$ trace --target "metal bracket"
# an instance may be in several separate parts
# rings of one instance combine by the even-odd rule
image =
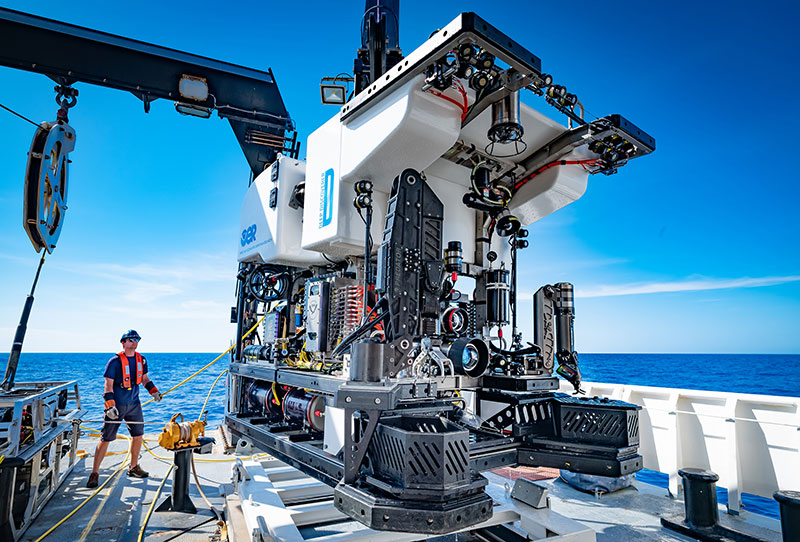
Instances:
[[[515,482],[510,495],[511,497],[537,509],[550,508],[550,500],[547,488],[524,478],[518,478]]]
[[[381,412],[377,410],[371,410],[357,411],[353,409],[345,408],[344,448],[344,477],[343,482],[346,484],[353,484],[358,477],[360,468],[381,415]],[[353,418],[356,412],[361,412],[368,416],[367,425],[357,442],[353,437]]]

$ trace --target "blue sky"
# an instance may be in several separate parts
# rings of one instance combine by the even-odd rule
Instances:
[[[593,116],[621,113],[657,138],[655,154],[634,161],[614,176],[593,176],[584,198],[531,227],[532,247],[524,251],[520,289],[531,294],[543,283],[571,280],[577,289],[576,344],[584,352],[719,352],[800,353],[800,282],[798,178],[791,161],[797,154],[792,116],[800,81],[796,69],[798,6],[788,3],[591,2],[500,2],[404,2],[400,14],[401,45],[407,54],[460,11],[474,11],[542,58],[543,69],[576,93]],[[137,98],[122,92],[79,84],[79,102],[69,117],[78,134],[69,187],[69,209],[58,247],[45,263],[25,345],[25,351],[108,351],[118,348],[119,333],[132,326],[143,335],[142,351],[223,351],[235,331],[227,321],[234,296],[235,253],[241,200],[247,187],[248,168],[226,120],[182,118],[167,101],[156,101],[147,116]],[[3,6],[255,68],[271,67],[302,140],[336,111],[319,103],[319,78],[352,69],[363,2],[161,3],[158,7],[106,2],[18,2]],[[33,126],[0,110],[0,348],[9,348],[38,260],[21,226],[23,174]],[[54,118],[53,82],[41,75],[0,68],[0,102],[39,122]],[[520,299],[520,322],[530,330],[530,301]]]

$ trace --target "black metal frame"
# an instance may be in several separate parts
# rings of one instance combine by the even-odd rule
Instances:
[[[277,151],[297,155],[300,147],[295,138],[286,133],[294,131],[294,124],[286,109],[271,70],[260,71],[119,36],[0,7],[0,65],[44,74],[63,85],[83,82],[130,92],[143,101],[146,113],[152,101],[162,98],[216,110],[221,117],[228,119],[253,173],[257,175],[274,159]],[[181,97],[178,88],[182,75],[206,78],[209,94],[204,102]],[[252,136],[253,129],[268,135],[257,143]]]
[[[451,22],[432,36],[428,40],[357,95],[342,108],[342,121],[350,118],[391,89],[400,85],[424,71],[430,63],[438,60],[443,51],[452,50],[457,45],[467,41],[487,51],[525,76],[533,74],[541,75],[541,60],[527,49],[474,13],[461,13]],[[488,106],[488,102],[481,107],[479,103],[465,120],[465,125]]]
[[[426,498],[423,491],[392,490],[390,486],[371,475],[365,460],[382,419],[399,417],[446,416],[453,411],[453,404],[437,398],[439,389],[436,381],[387,381],[376,383],[351,382],[342,378],[284,368],[269,368],[257,363],[233,362],[230,371],[235,379],[271,382],[300,387],[327,397],[329,405],[344,409],[345,428],[342,454],[335,456],[323,451],[321,435],[312,435],[300,428],[289,429],[269,424],[267,419],[248,412],[239,405],[240,413],[227,413],[225,423],[233,435],[250,441],[282,461],[335,488],[335,505],[350,516],[376,529],[439,534],[452,531],[468,518],[486,519],[480,489],[485,481],[478,473],[496,468],[522,465],[556,467],[583,473],[619,476],[640,470],[643,465],[638,450],[638,407],[627,403],[593,398],[577,398],[547,391],[530,392],[495,389],[486,385],[494,376],[475,380],[479,400],[504,403],[510,405],[485,420],[484,429],[469,429],[469,466],[475,487],[463,496],[451,499],[451,506],[436,506],[437,498]],[[536,404],[537,413],[524,420],[520,410],[512,414],[512,409]],[[574,416],[576,409],[592,416]]]

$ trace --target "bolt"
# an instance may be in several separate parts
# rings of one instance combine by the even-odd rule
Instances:
[[[346,396],[345,398],[345,402],[350,403],[352,400],[353,399],[349,396]]]
[[[375,404],[377,405],[381,404],[381,399],[376,397],[374,400]]]

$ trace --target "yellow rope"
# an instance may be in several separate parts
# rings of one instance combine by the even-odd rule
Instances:
[[[123,461],[113,474],[89,496],[63,518],[33,542],[40,542],[71,517],[96,495],[113,479],[121,472],[129,460],[130,451],[129,449]],[[157,499],[166,480],[174,467],[173,463],[162,480],[152,501],[137,541],[142,542],[144,532],[155,505]],[[233,345],[215,359],[199,370],[162,394],[162,396],[170,393],[210,367],[235,347]],[[243,335],[242,340],[255,330],[265,317],[265,315]],[[158,459],[169,460],[154,453],[143,440],[143,444],[146,450]],[[201,461],[235,461],[236,457],[229,459],[197,459]],[[101,434],[101,432],[91,429],[84,429],[89,433]],[[218,380],[227,370],[217,376],[212,389]],[[210,390],[203,407],[204,411],[211,392]],[[119,435],[123,439],[130,440],[129,436]],[[260,454],[249,457],[254,458],[269,454]],[[155,400],[151,399],[143,404],[143,406]],[[105,455],[115,455],[119,452],[112,452]],[[95,515],[105,503],[105,498]],[[0,456],[1,464],[5,456]]]
[[[204,412],[206,411],[206,407],[209,400],[212,392],[219,379],[229,371],[226,368],[216,379],[213,383],[210,389],[205,400],[199,416],[202,417]]]
[[[40,542],[73,515],[106,486],[126,465],[129,459],[130,451],[124,459],[122,463],[114,473],[88,497],[84,499],[81,503],[62,519],[33,542]]]
[[[232,457],[228,459],[214,459],[196,458],[196,461],[207,462],[229,462],[234,461],[238,459],[256,459],[270,455],[267,453],[262,453],[260,454],[255,454],[250,456],[242,457]],[[154,457],[161,460],[167,461],[171,461],[171,458],[160,456],[151,450],[147,445],[143,443],[146,450]]]
[[[92,516],[81,533],[78,542],[84,542],[90,534],[95,523],[112,494],[121,477],[115,473],[115,482],[110,487],[107,492],[98,505]]]
[[[235,343],[209,363],[199,370],[182,381],[161,394],[163,397],[170,393],[207,369],[232,350],[235,346]],[[242,341],[253,332],[264,319],[266,315],[262,316],[243,336]],[[144,406],[154,401],[154,399],[151,399],[141,405]]]
[[[137,540],[137,542],[142,542],[145,531],[148,523],[151,516],[157,500],[163,487],[165,482],[169,476],[174,467],[174,464],[172,464],[165,475],[162,479],[151,502],[150,506],[139,533]]]

